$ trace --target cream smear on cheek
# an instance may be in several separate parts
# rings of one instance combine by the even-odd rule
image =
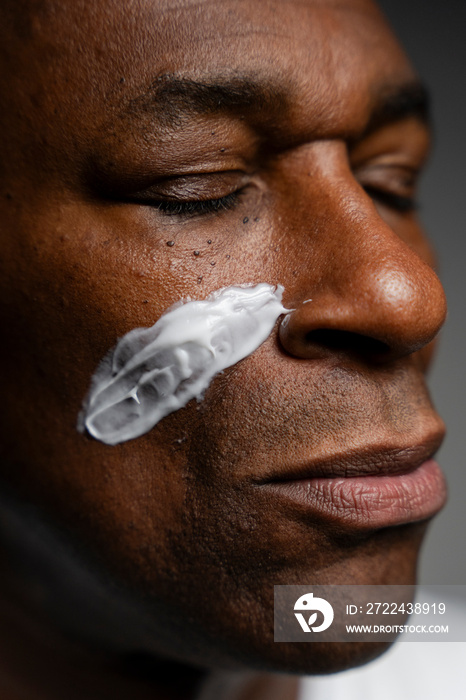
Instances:
[[[101,362],[92,379],[91,387],[79,418],[78,430],[87,430],[94,438],[112,446],[145,434],[167,415],[183,407],[193,398],[200,399],[215,375],[253,353],[269,336],[279,316],[289,311],[282,306],[283,287],[262,283],[254,286],[250,285],[226,288],[215,291],[206,300],[179,302],[172,307],[150,328],[134,329],[120,339],[115,347]]]

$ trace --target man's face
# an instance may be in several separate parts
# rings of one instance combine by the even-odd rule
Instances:
[[[6,9],[2,40],[1,115],[2,309],[5,395],[10,403],[3,429],[4,479],[84,540],[112,572],[163,613],[164,625],[152,649],[195,661],[249,658],[250,663],[313,671],[333,664],[309,659],[307,645],[274,645],[272,630],[273,585],[307,583],[412,583],[425,521],[443,504],[443,485],[434,468],[412,479],[411,499],[394,496],[404,472],[413,471],[434,452],[444,431],[431,405],[424,380],[432,340],[443,322],[446,303],[413,207],[417,179],[429,147],[424,109],[415,74],[373,5],[368,0],[290,0],[201,2],[141,0],[133,2],[42,2],[32,10]],[[97,363],[122,335],[134,328],[152,325],[170,305],[183,298],[202,299],[221,287],[259,282],[284,285],[284,305],[294,311],[257,351],[216,378],[203,398],[170,415],[144,436],[111,448],[76,431],[77,417]]]

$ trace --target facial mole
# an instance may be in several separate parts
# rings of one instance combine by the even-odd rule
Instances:
[[[261,219],[259,217],[255,217],[254,220],[256,222],[257,222]]]
[[[249,218],[248,217],[244,217],[243,220],[243,224],[247,224],[249,222]]]
[[[200,255],[200,251],[196,250],[193,252],[194,256],[198,256]]]
[[[174,246],[174,241],[172,240],[168,241],[167,242],[167,246],[172,247]]]
[[[209,246],[212,242],[213,241],[209,239],[208,241],[207,239],[207,244],[209,244]]]
[[[220,148],[220,152],[222,152],[222,153],[226,151],[226,149],[227,148],[224,147]]]
[[[210,264],[211,266],[215,266],[216,264],[216,262],[215,261],[211,261]]]

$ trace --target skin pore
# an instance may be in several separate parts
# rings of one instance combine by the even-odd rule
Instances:
[[[220,1],[148,0],[9,1],[4,2],[0,83],[2,266],[0,274],[3,366],[2,393],[9,405],[2,426],[2,553],[9,556],[2,582],[1,698],[195,698],[201,669],[227,669],[238,681],[231,698],[293,698],[296,680],[267,673],[323,673],[363,663],[382,650],[370,645],[275,644],[273,640],[273,585],[306,583],[412,583],[426,522],[363,530],[305,515],[265,486],[300,465],[339,465],[350,473],[357,463],[374,464],[415,449],[426,460],[442,442],[444,426],[432,407],[424,379],[434,340],[445,318],[445,298],[415,210],[417,180],[429,150],[428,106],[419,79],[370,0],[224,0]],[[223,286],[263,283],[284,285],[283,306],[295,310],[254,353],[215,378],[202,399],[168,416],[147,434],[116,446],[104,445],[76,431],[77,417],[98,361],[132,328],[152,326],[171,305],[182,299],[202,299]]]

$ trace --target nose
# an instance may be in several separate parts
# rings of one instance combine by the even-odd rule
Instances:
[[[382,219],[372,201],[354,180],[346,177],[335,182],[321,181],[322,195],[316,197],[321,204],[318,217],[314,217],[311,229],[307,221],[306,246],[301,242],[302,266],[295,272],[297,281],[291,290],[291,299],[286,299],[286,304],[295,310],[286,316],[281,325],[279,333],[282,346],[289,354],[302,358],[316,357],[317,348],[334,351],[344,351],[363,355],[377,361],[391,360],[417,352],[435,338],[446,317],[446,301],[442,286],[432,267],[423,260],[414,247],[406,242]]]

